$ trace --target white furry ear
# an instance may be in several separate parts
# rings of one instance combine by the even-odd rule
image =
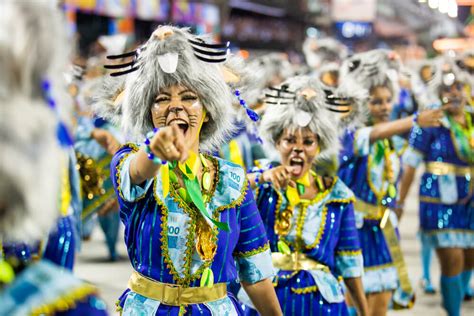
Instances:
[[[234,85],[238,85],[241,80],[241,77],[235,72],[230,68],[224,65],[221,66],[221,71],[224,79],[227,84]]]

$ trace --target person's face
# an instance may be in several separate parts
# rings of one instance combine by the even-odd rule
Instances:
[[[291,175],[294,180],[298,179],[305,175],[310,169],[316,156],[319,152],[319,146],[318,137],[307,127],[305,128],[301,128],[294,131],[293,130],[285,129],[276,144],[276,147],[281,156],[281,162],[283,166],[288,166],[292,167]]]
[[[420,73],[421,78],[425,83],[429,82],[432,78],[433,76],[433,72],[432,67],[431,67],[427,65],[421,68]]]
[[[177,125],[183,133],[186,145],[190,148],[192,148],[199,143],[199,134],[203,123],[209,120],[197,94],[193,91],[186,87],[178,85],[174,85],[167,88],[162,89],[158,94],[152,107],[151,112],[154,126],[158,128],[168,126]]]
[[[388,122],[390,114],[392,110],[392,102],[391,104],[392,95],[391,91],[387,87],[383,86],[379,86],[372,89],[370,93],[370,97],[368,105],[371,117],[374,123]]]
[[[463,111],[464,103],[465,105],[465,100],[464,95],[462,90],[463,86],[460,82],[455,82],[453,85],[449,86],[442,87],[440,95],[442,103],[443,103],[443,107],[448,113],[453,114],[457,114]]]

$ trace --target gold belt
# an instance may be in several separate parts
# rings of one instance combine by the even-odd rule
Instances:
[[[307,257],[305,254],[299,253],[285,254],[277,252],[273,252],[272,255],[272,261],[275,268],[282,270],[290,271],[307,270],[322,270],[326,272],[330,272],[330,270],[327,266],[320,263],[312,259]]]
[[[369,219],[379,220],[383,217],[385,209],[384,207],[377,205],[370,204],[359,199],[356,199],[355,203],[354,201],[354,206],[355,210],[364,214],[364,218]]]
[[[215,284],[211,287],[183,287],[179,285],[162,283],[146,277],[135,271],[133,271],[128,283],[130,290],[144,296],[158,301],[166,305],[176,306],[205,303],[215,301],[227,297],[227,288],[225,283],[219,283]]]
[[[441,175],[454,174],[458,176],[474,175],[474,167],[464,166],[460,166],[453,164],[442,162],[430,162],[426,163],[426,172],[431,173],[435,175]]]

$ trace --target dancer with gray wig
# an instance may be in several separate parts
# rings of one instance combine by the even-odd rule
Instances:
[[[136,141],[123,146],[115,155],[111,165],[111,172],[120,207],[120,215],[125,227],[125,239],[130,259],[134,269],[126,290],[117,304],[123,315],[142,313],[149,315],[177,314],[202,315],[237,315],[243,313],[240,306],[225,285],[238,278],[262,315],[277,315],[281,313],[271,282],[273,271],[267,237],[251,191],[248,186],[244,170],[239,166],[212,156],[207,152],[217,150],[233,130],[232,91],[230,84],[240,81],[237,72],[226,66],[225,61],[229,58],[226,45],[208,43],[203,38],[192,35],[186,30],[168,26],[162,26],[157,28],[148,41],[136,51],[118,56],[111,56],[110,59],[131,58],[131,61],[108,66],[116,71],[111,74],[118,79],[110,97],[97,105],[102,115],[120,124],[124,132]]]

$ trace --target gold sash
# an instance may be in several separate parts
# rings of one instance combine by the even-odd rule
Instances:
[[[382,206],[370,204],[359,199],[356,199],[355,203],[354,201],[354,206],[355,210],[359,212],[364,214],[364,218],[369,219],[378,220],[382,219],[382,218],[384,214],[384,209]]]
[[[291,254],[285,254],[277,252],[273,252],[272,255],[272,261],[275,268],[282,270],[288,271],[311,270],[322,270],[326,272],[330,272],[330,270],[327,266],[320,263],[308,257],[304,254],[295,252]]]
[[[399,309],[405,308],[409,308],[413,307],[415,298],[413,289],[410,280],[408,276],[408,272],[400,246],[398,238],[394,227],[389,217],[390,213],[390,209],[386,208],[380,224],[384,237],[389,249],[391,257],[396,268],[400,283],[400,286],[403,291],[408,294],[413,294],[412,299],[407,306],[402,306],[398,304],[395,306]]]
[[[205,303],[215,301],[227,297],[227,288],[225,283],[219,283],[215,284],[211,287],[183,287],[179,285],[162,283],[146,277],[135,271],[133,271],[128,283],[130,290],[148,298],[156,300],[166,305],[176,306]]]
[[[464,166],[460,166],[453,164],[442,162],[429,162],[427,163],[426,164],[426,172],[436,175],[441,175],[454,174],[457,176],[467,176],[469,175],[474,176],[474,167]]]

